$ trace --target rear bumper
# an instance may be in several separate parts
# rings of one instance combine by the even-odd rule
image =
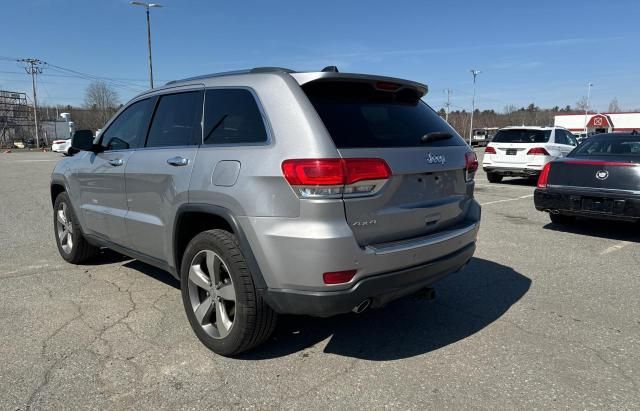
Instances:
[[[344,290],[319,292],[281,289],[266,289],[263,295],[268,304],[278,313],[326,317],[349,312],[357,305],[367,299],[371,299],[371,307],[378,307],[401,297],[414,293],[463,268],[471,258],[475,250],[475,242],[455,252],[430,262],[417,266],[364,278],[357,282],[350,288]]]
[[[540,174],[542,168],[531,168],[503,167],[487,166],[483,166],[483,170],[487,173],[491,173],[503,176],[527,177],[532,176],[536,176]]]
[[[611,220],[630,221],[640,221],[640,196],[628,194],[614,193],[608,191],[590,190],[586,191],[577,189],[535,189],[534,194],[534,203],[537,210],[558,213],[565,215]]]

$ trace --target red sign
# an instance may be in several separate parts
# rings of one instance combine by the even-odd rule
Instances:
[[[610,121],[607,116],[601,114],[597,114],[592,117],[591,118],[587,124],[587,127],[603,128],[607,128],[611,126],[612,125]]]

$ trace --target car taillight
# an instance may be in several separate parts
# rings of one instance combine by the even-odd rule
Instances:
[[[327,272],[323,274],[323,280],[325,284],[337,284],[348,283],[356,274],[357,270],[348,270],[344,271],[332,272]]]
[[[548,184],[548,178],[552,163],[548,162],[544,167],[538,178],[537,187],[540,188],[546,188]]]
[[[372,158],[349,158],[345,159],[297,159],[285,160],[282,164],[283,175],[287,181],[296,191],[299,196],[306,198],[339,197],[343,195],[356,196],[369,195],[377,191],[391,175],[390,168],[384,160]]]
[[[51,144],[60,144],[65,143],[65,140],[56,140]]]
[[[475,152],[465,152],[465,163],[466,177],[466,181],[470,181],[473,180],[475,173],[478,168],[478,161]]]
[[[548,156],[550,155],[546,149],[542,147],[533,147],[535,148],[531,148],[527,153],[527,155],[541,155]]]
[[[496,154],[496,151],[494,147],[488,146],[485,149],[485,154]]]

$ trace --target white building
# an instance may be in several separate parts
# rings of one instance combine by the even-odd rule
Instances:
[[[640,131],[640,112],[624,112],[622,113],[607,113],[589,114],[586,116],[583,114],[556,115],[554,121],[555,126],[563,127],[575,133],[583,133],[585,128],[585,118],[588,133],[625,132],[631,132],[635,130]]]

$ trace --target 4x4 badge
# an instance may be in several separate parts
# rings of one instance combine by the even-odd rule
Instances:
[[[444,155],[430,153],[427,153],[426,160],[428,164],[439,164],[443,165],[446,163],[446,159]]]

